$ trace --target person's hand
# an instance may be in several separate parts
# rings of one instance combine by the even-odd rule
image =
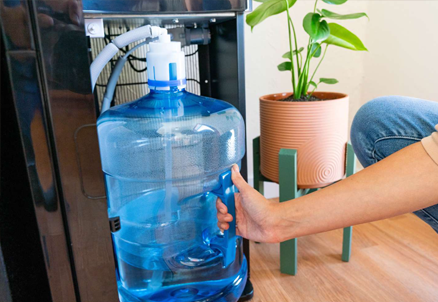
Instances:
[[[47,1],[47,5],[52,9],[54,13],[57,13],[68,15],[66,22],[78,26],[81,24],[82,17],[83,11],[82,6],[82,2],[78,0],[59,0],[57,1]]]
[[[29,21],[25,7],[22,5],[12,7],[8,7],[3,4],[3,1],[0,1],[0,11],[3,21],[5,35],[9,37],[14,45],[19,48],[26,48],[30,47],[29,30],[30,26]],[[43,14],[37,14],[38,20],[41,27],[45,28],[53,26],[53,21],[50,17]]]
[[[275,214],[278,204],[268,200],[262,195],[254,189],[244,180],[239,172],[239,167],[235,164],[232,168],[232,181],[239,191],[235,196],[236,218],[236,230],[237,234],[247,239],[259,242],[274,243],[279,241],[276,231]],[[216,203],[217,211],[218,225],[221,230],[228,230],[229,224],[233,219],[226,206],[219,198]]]
[[[4,5],[3,1],[0,1],[0,11],[3,21],[5,34],[9,37],[14,45],[19,48],[27,48],[31,46],[29,37],[30,35],[29,30],[30,26],[26,8],[22,5],[10,7]],[[79,26],[82,18],[82,8],[81,3],[76,0],[61,0],[59,1],[49,1],[47,7],[53,12],[61,14],[68,14],[69,23],[75,26]],[[51,15],[44,13],[38,12],[37,17],[40,29],[49,29],[55,26],[55,20]],[[59,26],[67,26],[62,22],[58,22]]]

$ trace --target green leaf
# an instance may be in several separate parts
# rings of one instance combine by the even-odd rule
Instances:
[[[346,0],[324,0],[322,1],[328,4],[339,5],[346,3],[344,2],[347,2],[347,0]]]
[[[316,90],[317,87],[317,85],[314,81],[310,81],[309,84],[309,86],[313,86]]]
[[[291,71],[292,66],[291,62],[284,62],[280,64],[277,67],[279,71]]]
[[[329,37],[321,43],[325,43],[329,45],[334,45],[340,47],[349,49],[357,51],[367,51],[367,49],[359,38],[351,32],[345,28],[338,24],[334,23],[329,23],[330,33]]]
[[[290,52],[291,51],[287,52],[281,57],[287,59],[292,60],[292,57]],[[295,50],[294,53],[296,52]]]
[[[276,15],[283,12],[287,10],[286,0],[269,0],[265,1],[256,8],[252,13],[248,14],[246,18],[246,22],[252,29],[263,21],[267,18],[271,16]],[[295,4],[297,0],[288,0],[289,8]]]
[[[292,60],[292,56],[290,55],[290,51],[288,52],[286,52],[282,57],[287,59]],[[296,55],[302,52],[304,49],[302,46],[299,50],[298,48],[298,51],[294,50],[293,53],[293,55]]]
[[[315,52],[314,56],[315,58],[319,58],[321,54],[322,50],[322,48],[320,44],[318,43],[314,43],[312,44],[311,53]],[[316,53],[315,51],[316,49]]]
[[[324,17],[332,19],[340,20],[357,19],[362,17],[366,17],[369,19],[368,15],[365,13],[356,13],[343,15],[332,12],[325,9],[318,10],[318,12]]]
[[[339,81],[333,78],[320,78],[320,83],[330,84],[331,85],[339,83],[337,82]]]
[[[307,32],[314,42],[317,42],[325,40],[330,34],[330,30],[328,25],[326,21],[325,20],[321,21],[322,16],[316,13],[310,13],[308,14],[307,14],[303,21],[303,26],[306,32]]]
[[[262,3],[267,1],[269,0],[255,0],[253,1]]]

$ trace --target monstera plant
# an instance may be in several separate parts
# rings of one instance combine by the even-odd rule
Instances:
[[[348,0],[315,0],[313,10],[303,17],[302,26],[309,37],[307,45],[301,46],[298,42],[295,23],[289,12],[298,0],[254,0],[261,3],[254,11],[247,16],[246,21],[252,30],[266,19],[272,16],[285,12],[285,24],[288,28],[288,50],[282,57],[286,60],[277,66],[279,71],[290,71],[292,92],[272,94],[260,97],[260,120],[261,124],[260,147],[260,172],[267,178],[273,181],[279,182],[279,151],[284,148],[297,150],[298,158],[297,181],[299,188],[318,188],[323,187],[341,179],[345,173],[346,144],[348,140],[348,111],[349,97],[345,93],[315,92],[320,84],[336,84],[339,80],[324,77],[314,80],[317,72],[325,58],[329,48],[338,47],[355,51],[366,51],[367,49],[359,38],[345,27],[335,22],[356,19],[368,17],[366,13],[339,14],[331,10],[330,6],[334,7],[344,4]],[[313,68],[310,63],[314,61],[318,61]]]
[[[359,38],[346,28],[330,20],[347,20],[368,17],[366,13],[361,12],[342,15],[327,9],[318,9],[318,0],[315,1],[313,12],[309,12],[304,18],[302,24],[304,29],[309,36],[309,39],[306,47],[299,47],[294,22],[289,13],[289,9],[294,6],[297,0],[255,0],[263,3],[247,16],[246,22],[252,29],[267,18],[281,13],[286,12],[289,37],[289,49],[282,57],[288,60],[277,66],[280,71],[290,71],[291,75],[292,89],[294,93],[293,98],[297,100],[305,98],[309,99],[320,83],[331,84],[335,84],[339,82],[335,79],[331,78],[320,78],[319,81],[314,81],[314,77],[324,59],[329,46],[335,46],[357,51],[366,51],[367,49]],[[347,2],[347,0],[320,0],[330,5],[341,5]],[[320,58],[317,65],[311,73],[311,61]],[[308,93],[311,88],[312,92]]]

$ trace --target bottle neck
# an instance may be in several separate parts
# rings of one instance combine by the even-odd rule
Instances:
[[[147,98],[143,100],[140,100],[140,107],[145,107],[153,109],[159,114],[165,114],[168,118],[173,117],[178,117],[184,115],[184,104],[183,100],[186,92],[184,87],[170,87],[166,90],[157,90],[150,87],[150,92]]]
[[[170,87],[166,90],[158,90],[151,87],[150,88],[149,98],[146,99],[146,103],[144,105],[148,107],[150,106],[154,108],[179,108],[181,105],[181,100],[186,92],[185,91],[185,87]]]
[[[173,79],[175,80],[162,81],[149,79],[148,82],[149,87],[151,90],[160,91],[170,91],[174,88],[180,89],[184,89],[186,86],[186,79],[184,78],[179,80]]]
[[[171,86],[166,88],[168,89],[160,89],[160,87],[153,86],[149,86],[150,91],[150,95],[151,94],[163,95],[163,96],[171,94],[177,94],[185,91],[186,90],[186,86],[185,85],[183,86]]]

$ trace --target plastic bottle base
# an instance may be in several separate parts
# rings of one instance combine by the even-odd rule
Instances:
[[[119,297],[121,302],[207,302],[234,302],[238,301],[247,283],[247,263],[245,259],[239,272],[232,283],[229,283],[229,279],[185,284],[165,287],[161,290],[158,290],[151,294],[148,294],[142,297],[135,295],[121,286],[119,281]],[[223,288],[221,285],[222,282],[226,282]]]

